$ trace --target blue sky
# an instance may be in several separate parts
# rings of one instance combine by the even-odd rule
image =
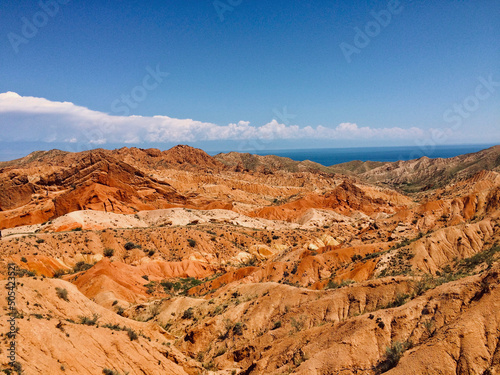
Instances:
[[[500,139],[500,3],[496,1],[317,1],[313,2],[246,0],[113,1],[45,0],[41,1],[5,0],[0,3],[0,94],[0,113],[0,142],[50,143],[58,146],[103,147],[124,144],[145,147],[151,144],[164,148],[176,143],[201,144],[211,149],[230,148],[234,141],[264,140],[259,147],[326,147],[463,143],[497,143]],[[345,49],[356,52],[346,56]]]

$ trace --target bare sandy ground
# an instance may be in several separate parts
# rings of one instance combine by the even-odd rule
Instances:
[[[58,232],[72,230],[80,228],[84,230],[97,230],[111,228],[140,228],[160,226],[181,226],[203,224],[227,224],[256,229],[269,229],[273,230],[286,229],[295,229],[299,228],[308,229],[336,223],[350,224],[358,220],[369,221],[368,216],[358,217],[350,217],[328,210],[310,209],[294,223],[250,217],[230,210],[217,209],[211,210],[199,210],[180,208],[174,208],[139,212],[133,215],[88,210],[72,212],[48,222],[41,224],[22,226],[2,230],[3,238],[9,238],[42,232]]]
[[[228,210],[217,209],[213,210],[196,210],[180,208],[148,211],[142,211],[132,215],[87,210],[83,211],[76,211],[65,215],[43,224],[29,225],[6,229],[2,231],[3,238],[11,238],[41,232],[56,232],[80,228],[84,230],[96,230],[110,228],[139,228],[159,226],[180,226],[213,223],[235,225],[257,229],[290,229],[299,227],[298,224],[253,218]]]

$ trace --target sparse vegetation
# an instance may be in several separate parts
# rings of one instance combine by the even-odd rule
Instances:
[[[271,330],[275,330],[276,329],[281,328],[282,324],[281,321],[276,321],[275,323],[274,321],[273,328],[272,326]]]
[[[414,254],[409,248],[405,246],[412,241],[406,240],[400,244],[390,249],[401,249],[393,254],[390,259],[388,266],[380,273],[379,277],[393,276],[402,275],[408,275],[412,273],[412,266],[410,260],[414,258]],[[404,242],[406,245],[402,245]]]
[[[353,280],[346,279],[344,280],[343,280],[339,283],[338,283],[333,280],[329,280],[329,281],[326,286],[325,289],[336,289],[344,287],[352,284],[355,283]]]
[[[35,277],[37,272],[29,270],[20,268],[19,268],[17,270],[17,276],[21,278],[21,277],[26,276],[31,277]]]
[[[10,363],[9,364],[10,368],[3,369],[2,372],[3,372],[7,375],[11,375],[15,373],[19,375],[22,375],[23,373],[22,366],[20,362],[14,361],[16,362]]]
[[[460,273],[470,273],[474,271],[477,267],[481,265],[486,265],[487,269],[491,268],[491,267],[496,256],[500,251],[500,245],[496,244],[489,249],[478,253],[470,257],[457,262],[456,265],[457,271]]]
[[[241,263],[241,267],[252,267],[257,265],[258,261],[256,257],[254,256],[253,256],[249,258],[248,259]]]
[[[76,263],[73,269],[73,272],[76,273],[88,270],[89,269],[94,265],[83,262],[85,261],[80,261]]]
[[[362,256],[358,254],[354,254],[351,258],[352,262],[355,262],[362,259],[364,258]]]
[[[297,332],[301,331],[304,327],[305,323],[304,325],[303,317],[302,317],[298,320],[293,317],[291,319],[291,324],[292,326],[295,330]]]
[[[59,269],[54,272],[54,276],[52,277],[57,278],[59,278],[67,273],[62,269]]]
[[[129,241],[130,242],[125,243],[124,248],[128,251],[135,249],[141,249],[142,247],[142,246],[133,242]]]
[[[68,291],[64,288],[56,287],[56,293],[59,298],[65,300],[65,301],[69,301],[68,295]]]
[[[498,176],[492,172],[474,178],[472,196],[465,175],[454,185],[435,191],[431,182],[418,194],[403,196],[391,189],[391,183],[375,183],[378,176],[394,173],[388,163],[350,165],[357,171],[348,177],[329,173],[327,168],[319,174],[310,172],[313,162],[303,162],[293,175],[275,171],[263,161],[255,162],[258,169],[246,175],[247,162],[240,164],[239,155],[229,155],[227,168],[201,168],[194,164],[180,171],[167,158],[152,156],[157,151],[134,149],[132,156],[143,155],[132,164],[139,171],[147,163],[145,174],[130,179],[130,199],[121,202],[119,194],[112,195],[112,206],[105,202],[105,212],[78,213],[90,227],[102,219],[107,229],[89,229],[84,232],[59,231],[65,223],[59,218],[52,227],[6,230],[0,244],[5,256],[23,267],[46,273],[63,266],[55,275],[79,286],[88,296],[85,311],[71,315],[75,322],[55,310],[49,302],[80,311],[71,285],[57,280],[19,279],[19,301],[24,310],[7,313],[19,317],[21,330],[28,320],[34,326],[51,328],[57,341],[71,333],[73,344],[78,331],[94,331],[128,347],[139,348],[152,371],[167,371],[173,362],[187,371],[205,373],[218,370],[224,374],[271,372],[290,374],[315,368],[326,371],[383,373],[403,363],[419,373],[424,370],[417,356],[404,354],[410,339],[426,349],[439,341],[435,354],[438,359],[460,340],[469,367],[486,373],[477,363],[492,364],[492,350],[475,359],[468,346],[483,345],[495,331],[494,307],[500,246],[494,244],[500,234]],[[93,372],[118,375],[125,369],[115,360],[117,348],[111,347],[109,359]],[[335,352],[350,351],[347,362],[312,352],[313,349],[328,350],[332,343],[346,346]],[[167,201],[179,208],[139,214],[145,220],[138,224],[133,218],[134,210],[152,204],[159,208]],[[95,316],[91,299],[127,319]],[[62,187],[49,185],[49,200],[65,193],[70,181]],[[99,268],[107,279],[83,274],[102,258]],[[489,309],[480,325],[470,323],[482,308]],[[481,274],[430,292],[425,292],[441,285],[473,274]],[[124,149],[116,153],[127,163],[133,160]],[[78,182],[82,197],[89,198],[83,179]],[[65,371],[73,372],[74,363],[64,361]],[[432,162],[425,159],[411,167],[417,169]],[[228,206],[231,199],[233,211],[206,208]],[[100,343],[88,341],[89,350],[95,352]],[[140,326],[154,334],[149,343]],[[199,210],[182,208],[182,200],[192,208],[199,203]],[[111,190],[101,188],[97,202]],[[62,361],[54,366],[54,372],[62,371]],[[403,170],[399,180],[406,181],[408,172]],[[23,269],[21,274],[35,276],[35,272]],[[12,169],[6,168],[3,175],[7,179]],[[48,172],[54,173],[59,167],[53,164]],[[272,203],[291,202],[278,208]],[[315,360],[306,364],[308,352]],[[374,180],[373,184],[365,184],[364,177]],[[467,336],[479,329],[472,341]],[[103,158],[114,152],[102,151]],[[407,302],[425,293],[418,301]],[[133,213],[120,218],[117,213]],[[334,361],[338,369],[329,368]]]
[[[102,372],[105,375],[122,375],[120,372],[108,368],[104,368]],[[129,373],[127,372],[126,371],[123,375],[126,375]]]
[[[422,324],[429,336],[429,337],[433,336],[433,335],[435,331],[435,321],[432,319],[431,319],[424,321]]]
[[[234,335],[239,335],[240,337],[243,333],[243,330],[244,326],[241,322],[236,322],[238,323],[235,323],[232,329]]]
[[[455,261],[453,267],[449,265],[442,268],[435,276],[428,274],[424,275],[412,285],[415,295],[420,295],[424,293],[428,290],[433,289],[440,285],[457,280],[481,271],[482,269],[490,269],[496,256],[500,251],[500,247],[496,244],[489,249],[478,253],[471,257]]]
[[[121,331],[126,329],[124,326],[123,328],[118,324],[106,324],[102,325],[103,328],[107,328],[116,331]]]
[[[377,367],[378,373],[380,374],[388,371],[396,366],[406,350],[410,347],[408,343],[403,343],[396,341],[391,343],[391,346],[386,348],[385,358]]]
[[[409,245],[412,241],[408,239],[405,239],[403,240],[397,244],[391,247],[389,250],[394,250],[402,248]]]
[[[385,306],[382,308],[385,309],[402,306],[404,304],[412,297],[411,295],[404,293],[398,293],[394,299],[394,300],[390,302]]]
[[[99,315],[95,314],[94,314],[92,318],[85,316],[79,316],[79,322],[80,324],[92,326],[96,324],[99,318]]]
[[[203,368],[204,368],[209,371],[218,371],[219,369],[217,365],[212,361],[209,362],[204,364],[203,363]]]
[[[223,347],[220,347],[217,351],[214,356],[214,358],[217,357],[224,355],[227,351],[227,347],[225,346],[221,346]]]
[[[192,277],[186,278],[181,278],[176,281],[163,280],[160,284],[164,289],[165,293],[173,293],[177,294],[186,295],[188,290],[201,284],[202,284],[202,281]]]
[[[194,311],[192,307],[190,307],[183,312],[182,319],[193,319],[194,317]]]
[[[377,258],[382,255],[388,252],[386,251],[379,251],[381,252],[376,252],[365,255],[365,258],[364,256],[363,260],[367,260]]]
[[[112,257],[114,254],[114,250],[110,248],[105,248],[103,252],[103,255],[106,257]]]
[[[143,286],[147,288],[146,292],[149,294],[153,294],[155,291],[156,286],[156,282],[155,281],[151,281]]]
[[[130,340],[133,341],[138,339],[138,335],[134,330],[130,328],[126,328],[127,333]]]

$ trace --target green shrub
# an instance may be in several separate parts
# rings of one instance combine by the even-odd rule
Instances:
[[[425,329],[430,337],[432,337],[435,331],[435,326],[434,321],[435,320],[431,319],[423,322],[422,324]]]
[[[257,265],[258,261],[258,260],[255,256],[251,256],[253,257],[247,259],[243,262],[241,264],[242,267],[253,267]]]
[[[462,272],[472,272],[476,267],[480,265],[485,264],[490,268],[495,258],[496,253],[500,252],[500,246],[496,244],[489,249],[478,253],[468,258],[466,258],[460,261],[457,266]]]
[[[88,270],[89,269],[94,265],[83,262],[85,261],[80,261],[76,263],[73,269],[74,274],[75,273]]]
[[[194,317],[194,311],[192,307],[191,307],[187,309],[183,312],[182,319],[193,319]]]
[[[97,314],[94,314],[92,318],[84,316],[79,316],[79,323],[82,324],[91,326],[96,325],[97,321],[99,317]]]
[[[126,329],[129,337],[131,341],[138,339],[138,335],[137,334],[133,329],[129,328]]]
[[[194,248],[196,245],[196,240],[192,239],[188,239],[187,241],[188,241],[189,246]]]
[[[403,343],[396,341],[392,343],[391,342],[391,346],[386,348],[386,353],[385,358],[377,367],[380,373],[386,372],[395,367],[399,362],[403,354],[409,347],[408,343]]]
[[[201,284],[202,284],[202,281],[192,277],[186,278],[181,278],[176,282],[164,280],[159,284],[164,288],[165,293],[170,293],[172,290],[176,292],[180,292],[182,294],[187,294],[188,290]]]
[[[105,375],[122,375],[117,371],[106,368],[104,368],[102,372]]]
[[[57,278],[59,278],[67,273],[63,270],[61,269],[54,271],[54,276],[52,277]]]
[[[102,325],[103,328],[107,328],[116,331],[120,331],[125,329],[126,328],[122,328],[119,324],[106,324]]]
[[[365,255],[364,260],[367,260],[376,258],[383,254],[387,252],[388,251],[379,251],[381,252],[376,252]]]
[[[104,248],[103,255],[106,257],[112,257],[114,254],[114,250],[110,248],[106,248],[105,250]]]
[[[273,330],[280,328],[282,325],[281,321],[277,321],[275,322],[274,323],[272,329]]]
[[[354,254],[351,258],[352,262],[356,262],[357,260],[361,260],[362,258],[362,256],[358,254]]]
[[[131,250],[136,248],[141,250],[142,246],[129,241],[130,242],[127,242],[124,246],[125,249],[127,250]]]
[[[237,322],[233,327],[232,330],[234,335],[239,335],[239,336],[243,335],[243,329],[244,327],[242,323],[241,322]]]
[[[335,282],[334,280],[330,280],[326,286],[325,289],[337,289],[354,283],[354,281],[353,280],[345,279],[347,280],[343,280],[339,283]]]
[[[10,375],[15,373],[18,374],[23,374],[22,367],[21,363],[17,362],[13,362],[9,363],[10,368],[8,368],[1,371],[5,373],[5,374]]]
[[[406,303],[411,296],[408,294],[403,293],[403,294],[398,293],[393,301],[389,302],[387,305],[383,307],[385,309],[402,306],[402,305]]]
[[[304,322],[301,320],[297,320],[294,318],[291,319],[291,324],[292,326],[297,332],[302,330],[304,327]]]
[[[219,369],[217,365],[212,361],[209,362],[202,365],[206,370],[211,371],[218,371]]]
[[[20,268],[19,268],[18,267],[17,272],[18,277],[24,277],[22,276],[26,275],[30,277],[35,277],[37,272],[28,270]]]
[[[68,295],[68,291],[66,289],[58,287],[56,287],[56,293],[58,297],[66,301],[69,301]]]
[[[174,283],[170,281],[164,280],[159,284],[164,288],[164,290],[167,292],[173,289],[174,287]]]
[[[408,239],[404,239],[404,240],[393,246],[388,250],[392,250],[399,249],[401,248],[409,245],[412,241]]]

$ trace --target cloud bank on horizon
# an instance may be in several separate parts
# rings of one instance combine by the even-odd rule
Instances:
[[[225,125],[221,125],[188,119],[178,119],[165,116],[144,117],[140,116],[116,116],[82,107],[69,102],[57,102],[42,98],[23,96],[13,92],[0,93],[0,141],[8,141],[85,143],[94,145],[117,144],[143,144],[163,142],[184,142],[263,139],[268,140],[319,139],[343,140],[352,139],[393,140],[406,140],[413,142],[419,138],[423,139],[431,136],[432,129],[391,127],[381,128],[361,127],[354,123],[344,123],[331,127],[320,125],[315,127],[283,124],[275,120],[261,126],[254,126],[245,120]]]

